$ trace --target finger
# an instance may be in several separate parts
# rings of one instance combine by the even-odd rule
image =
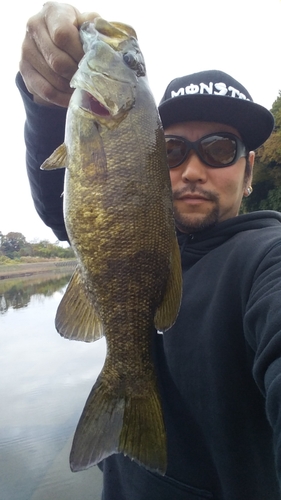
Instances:
[[[57,39],[52,39],[46,25],[37,24],[37,20],[34,18],[29,21],[26,35],[23,46],[23,57],[29,57],[29,52],[33,52],[34,63],[37,63],[36,58],[40,59],[40,65],[44,61],[45,65],[49,67],[51,70],[69,80],[70,80],[77,68],[77,64],[83,55],[83,50],[78,35],[78,30],[72,26],[74,30],[74,37],[77,37],[77,47],[73,55],[73,48],[69,47],[70,43],[65,42],[68,47],[68,51],[62,50],[64,49],[58,46],[63,44],[60,39],[61,35],[57,35]],[[71,45],[76,45],[73,41]]]
[[[19,68],[27,88],[30,93],[46,101],[45,105],[50,105],[51,103],[62,106],[67,106],[72,92],[69,84],[69,80],[54,72],[46,63],[33,40],[26,37],[22,47],[24,56],[20,62]],[[73,72],[75,71],[76,67],[74,67]],[[26,45],[28,48],[24,49]]]
[[[95,18],[100,17],[101,17],[98,13],[94,12],[85,12],[80,14],[78,14],[77,18],[78,24],[78,28],[80,28],[83,23],[89,21],[94,21]]]
[[[47,103],[53,103],[57,105],[68,105],[69,97],[73,91],[69,85],[70,80],[77,69],[78,63],[84,54],[80,40],[79,33],[79,28],[82,23],[88,20],[92,20],[99,16],[97,13],[81,13],[69,4],[62,4],[55,2],[47,2],[39,13],[28,20],[27,25],[27,32],[22,47],[22,58],[20,64],[20,70],[25,82],[27,89],[35,96],[35,100],[41,99]]]
[[[22,46],[22,58],[20,67],[22,72],[29,68],[28,64],[39,73],[51,84],[59,90],[66,92],[69,90],[69,82],[73,75],[77,69],[77,63],[72,60],[67,54],[53,54],[53,58],[48,65],[45,58],[40,51],[33,38],[27,34]],[[28,81],[30,75],[22,73]],[[57,55],[57,61],[55,58]]]
[[[52,8],[46,8],[46,4],[44,7],[46,10],[45,17],[46,29],[50,39],[56,48],[68,54],[74,61],[79,62],[83,54],[82,48],[79,36],[77,16],[79,15],[78,11],[75,8],[67,9],[64,4],[56,4],[56,9]],[[35,33],[38,35],[38,39],[40,42],[40,33]],[[44,46],[39,45],[44,49]]]
[[[93,12],[80,13],[77,9],[69,5],[52,2],[48,2],[44,5],[43,10],[44,18],[47,30],[51,40],[57,48],[69,54],[76,62],[80,61],[83,55],[83,52],[80,40],[79,29],[82,23],[86,21],[93,20],[97,17],[101,17],[97,13]]]
[[[73,91],[67,84],[66,91],[60,90],[55,86],[54,86],[45,78],[33,67],[26,62],[21,61],[20,66],[20,70],[27,89],[33,96],[34,101],[49,106],[54,105],[58,106],[67,107],[71,96]]]

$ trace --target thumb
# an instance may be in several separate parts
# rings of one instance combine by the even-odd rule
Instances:
[[[77,17],[78,27],[79,29],[83,23],[87,21],[92,21],[97,18],[102,16],[99,14],[95,12],[85,12],[83,13],[77,13]]]

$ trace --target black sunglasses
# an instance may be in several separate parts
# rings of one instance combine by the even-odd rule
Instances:
[[[247,148],[239,138],[233,134],[221,132],[207,135],[194,142],[192,142],[183,137],[174,135],[165,135],[168,164],[170,169],[177,167],[184,162],[191,150],[194,150],[202,161],[207,165],[211,167],[220,168],[230,166],[232,165],[242,157],[247,156]]]

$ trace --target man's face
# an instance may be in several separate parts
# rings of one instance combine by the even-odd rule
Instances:
[[[239,210],[243,195],[246,194],[246,189],[251,185],[252,174],[246,178],[245,174],[246,160],[243,156],[233,165],[221,168],[212,168],[203,163],[194,151],[191,151],[185,161],[177,167],[170,169],[170,175],[173,194],[174,212],[177,227],[182,231],[188,233],[197,231],[237,215]],[[210,122],[186,122],[172,125],[165,129],[165,135],[175,135],[183,137],[193,142],[208,134],[219,132],[229,132],[241,138],[237,130],[231,126]],[[250,151],[249,160],[251,172],[254,162],[254,153]]]

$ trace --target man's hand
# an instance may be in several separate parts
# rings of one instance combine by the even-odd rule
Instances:
[[[35,102],[48,106],[60,106],[67,107],[73,90],[69,85],[70,80],[77,69],[79,62],[84,55],[79,36],[79,28],[84,21],[91,20],[100,16],[96,13],[86,13],[82,14],[75,8],[68,4],[53,2],[47,2],[39,13],[28,20],[26,35],[22,47],[22,55],[20,63],[20,70],[28,91],[32,94]]]

